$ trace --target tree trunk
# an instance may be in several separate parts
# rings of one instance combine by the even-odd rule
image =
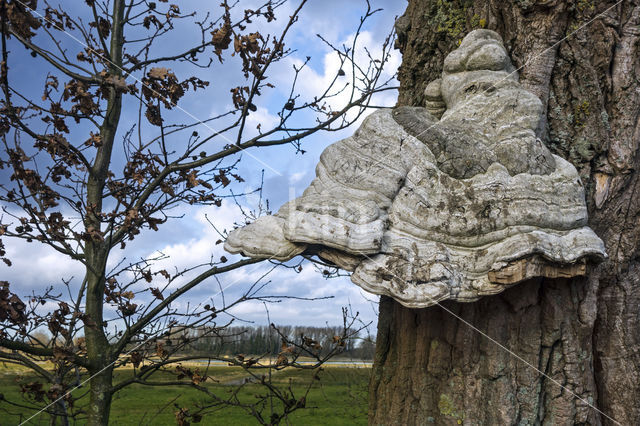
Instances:
[[[638,162],[640,97],[638,39],[640,35],[640,0],[573,1],[495,0],[410,0],[405,15],[398,20],[398,46],[404,55],[399,77],[401,84],[399,104],[422,105],[425,85],[440,75],[444,57],[471,28],[486,27],[500,33],[517,69],[523,86],[540,97],[547,110],[547,144],[553,152],[571,161],[577,167],[586,189],[590,225],[604,241],[610,259],[590,270],[587,278],[528,281],[499,294],[468,304],[447,302],[427,309],[408,309],[389,298],[381,297],[377,349],[370,389],[370,424],[383,424],[640,424],[640,263],[637,246],[640,236],[640,196]]]
[[[112,394],[113,366],[108,366],[99,372],[89,371],[92,376],[89,384],[90,390],[90,400],[87,424],[93,426],[108,426],[112,399]]]
[[[99,238],[87,242],[85,246],[86,280],[87,285],[86,296],[86,315],[88,319],[84,326],[86,340],[87,360],[90,366],[88,372],[91,378],[89,383],[90,397],[88,424],[95,426],[108,425],[112,398],[113,365],[116,359],[106,335],[104,317],[105,272],[111,246],[111,240]],[[100,129],[101,144],[98,149],[87,179],[87,206],[90,206],[85,221],[86,232],[91,236],[92,232],[102,231],[103,192],[111,161],[114,144],[122,109],[122,93],[114,87],[109,87],[105,116]],[[123,29],[125,6],[125,0],[117,0],[113,2],[111,39],[109,57],[109,74],[117,78],[122,78],[124,36]]]

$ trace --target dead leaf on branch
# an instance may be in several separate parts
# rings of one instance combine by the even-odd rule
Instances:
[[[322,349],[322,346],[316,340],[309,338],[305,336],[302,336],[303,342],[303,344],[310,347],[315,350],[319,350],[318,351]]]
[[[156,354],[162,359],[166,358],[169,354],[168,353],[165,349],[164,346],[165,346],[163,342],[157,342],[156,347]]]
[[[134,315],[137,309],[138,305],[133,303],[127,302],[125,304],[118,307],[118,308],[124,317],[126,317]]]
[[[161,80],[166,78],[167,76],[171,76],[175,77],[175,74],[171,73],[167,68],[161,67],[154,67],[148,72],[148,76],[151,78],[157,79]]]
[[[143,359],[143,354],[137,351],[135,351],[130,354],[130,360],[134,367],[134,368],[138,368],[138,366],[142,363]]]
[[[223,169],[219,170],[218,174],[214,176],[214,180],[216,183],[220,183],[225,187],[229,185],[231,181],[227,178],[226,173]]]
[[[100,37],[104,39],[107,38],[111,30],[111,22],[108,20],[102,17],[98,17],[98,22],[93,21],[89,23],[89,27],[96,28]]]
[[[135,294],[131,291],[126,291],[121,293],[121,296],[129,300],[135,298]]]
[[[24,384],[20,384],[21,392],[32,399],[37,402],[44,402],[44,398],[45,392],[43,389],[43,384],[40,382],[31,382]]]
[[[90,132],[90,136],[84,143],[85,146],[89,146],[100,147],[102,144],[102,138],[100,134],[95,134],[92,132]]]
[[[42,23],[28,11],[37,7],[37,0],[31,0],[26,2],[14,2],[8,3],[3,0],[6,16],[11,26],[11,29],[17,33],[20,37],[29,40],[36,34],[32,30],[40,29]]]
[[[160,300],[164,300],[164,297],[159,289],[160,288],[150,288],[150,290],[153,296]]]
[[[222,62],[222,52],[228,48],[231,42],[231,36],[232,30],[230,16],[228,10],[223,17],[224,21],[221,27],[211,32],[212,38],[211,42],[214,47],[214,52],[218,57],[220,62]]]
[[[151,124],[157,126],[161,126],[163,122],[163,120],[160,114],[160,110],[158,106],[153,105],[149,105],[145,113],[145,116]]]
[[[289,362],[287,356],[281,353],[281,354],[278,355],[275,365],[278,366],[286,366]]]
[[[195,171],[191,171],[187,176],[187,186],[188,188],[192,188],[197,186],[201,183],[200,182],[197,178],[197,172]]]
[[[143,20],[143,25],[146,29],[150,29],[151,24],[153,24],[154,25],[156,29],[162,28],[163,26],[162,22],[159,21],[155,15],[147,15]]]
[[[0,322],[8,321],[13,324],[19,325],[27,323],[26,306],[18,296],[10,292],[9,287],[9,283],[6,281],[0,281]]]

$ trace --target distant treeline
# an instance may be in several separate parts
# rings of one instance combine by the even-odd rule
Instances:
[[[192,329],[188,331],[189,337],[196,339],[180,352],[199,354],[237,355],[242,354],[261,355],[265,354],[276,355],[282,350],[282,337],[270,326],[233,326],[226,328],[218,334],[207,328]],[[325,354],[335,346],[334,336],[341,336],[342,327],[278,326],[279,332],[289,340],[301,344],[304,338],[317,342],[319,354]],[[356,359],[369,360],[373,359],[375,347],[375,340],[361,331],[358,335],[346,340],[340,356],[344,356]]]

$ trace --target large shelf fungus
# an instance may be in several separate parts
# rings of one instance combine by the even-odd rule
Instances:
[[[403,107],[379,110],[367,117],[355,134],[328,147],[321,155],[314,180],[302,196],[284,205],[275,215],[263,217],[230,233],[224,247],[231,253],[285,260],[304,253],[317,256],[352,273],[352,281],[371,293],[388,295],[410,308],[426,307],[443,300],[472,301],[534,277],[568,277],[585,274],[587,261],[606,257],[603,243],[588,226],[584,191],[574,166],[549,152],[536,133],[543,113],[540,100],[521,86],[499,35],[486,29],[471,32],[445,60],[442,78],[430,83],[425,91],[426,107]]]

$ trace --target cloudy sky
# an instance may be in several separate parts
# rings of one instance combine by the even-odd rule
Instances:
[[[270,71],[270,77],[276,88],[256,102],[257,111],[249,116],[248,127],[252,132],[259,123],[265,129],[278,122],[277,112],[287,98],[292,66],[300,65],[308,55],[312,59],[299,77],[298,92],[302,95],[314,93],[329,82],[339,67],[337,56],[317,37],[317,32],[334,45],[350,44],[366,2],[358,0],[312,0],[306,6],[288,38],[288,46],[296,51]],[[313,265],[305,263],[301,272],[285,268],[275,268],[264,281],[270,283],[261,293],[294,296],[305,298],[333,297],[316,301],[285,300],[269,306],[270,321],[282,324],[318,325],[341,323],[341,307],[350,306],[366,322],[376,322],[377,296],[367,294],[345,277],[325,279]],[[225,255],[232,260],[237,258],[224,253],[221,245],[214,244],[220,237],[208,222],[213,222],[219,230],[228,230],[243,219],[239,206],[227,200],[220,208],[186,206],[172,213],[179,218],[161,227],[159,232],[146,232],[129,245],[123,255],[116,253],[110,263],[114,267],[124,254],[130,262],[162,253],[166,258],[155,265],[154,269],[181,269]],[[281,147],[242,154],[239,172],[247,181],[234,187],[236,193],[249,192],[258,187],[264,176],[263,198],[268,199],[271,209],[275,210],[291,197],[300,195],[315,176],[314,170],[320,154],[326,146],[353,133],[353,127],[336,133],[321,133],[308,138],[303,144],[304,154],[297,153],[292,146]],[[60,286],[62,278],[78,285],[83,273],[82,266],[44,247],[5,239],[8,257],[14,262],[11,268],[0,264],[0,280],[10,280],[13,291],[23,295],[48,285]],[[176,121],[188,122],[208,117],[228,109],[231,100],[227,90],[237,84],[238,72],[228,67],[217,67],[213,75],[205,73],[200,77],[212,81],[212,91],[183,103],[183,110],[173,111]],[[239,295],[271,268],[270,264],[256,264],[202,283],[178,303],[184,306],[211,300],[217,307],[221,305],[219,292],[222,287],[227,302]],[[375,56],[392,28],[395,17],[402,14],[407,2],[395,0],[371,0],[372,8],[383,8],[370,19],[360,36],[360,42]],[[268,321],[263,303],[245,303],[234,309],[233,314],[244,320],[262,324]],[[25,61],[13,65],[14,73],[25,82],[43,80],[42,71],[25,57]],[[189,37],[197,37],[191,27],[179,28],[162,46],[163,52],[179,51]],[[125,107],[121,128],[127,128],[137,119],[137,104]],[[238,198],[238,205],[247,210],[257,210],[259,200],[256,194]],[[376,105],[393,106],[397,95],[394,91],[381,94],[374,100]],[[385,70],[385,77],[392,77],[402,59],[395,50]],[[283,26],[295,3],[280,10],[275,26]],[[202,1],[180,1],[182,11],[202,8]],[[257,2],[240,0],[241,8],[250,7]],[[345,97],[336,97],[331,103],[339,108]],[[34,96],[41,96],[42,85],[34,85]],[[176,74],[187,70],[184,65],[174,65]],[[367,60],[364,49],[355,56],[362,61]],[[75,42],[70,36],[65,42],[72,46]],[[217,2],[212,2],[212,8],[217,7]],[[272,25],[269,31],[278,31]]]

